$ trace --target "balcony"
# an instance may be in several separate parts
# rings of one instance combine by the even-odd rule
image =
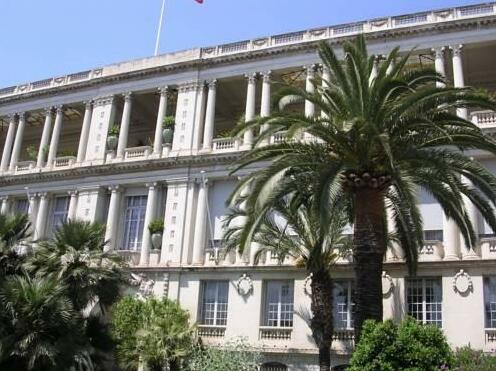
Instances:
[[[241,143],[241,139],[237,138],[216,138],[218,139],[213,139],[212,144],[212,148],[214,153],[233,152],[238,151],[240,147]]]
[[[419,255],[419,261],[423,262],[428,261],[439,261],[443,259],[444,255],[444,249],[442,241],[436,240],[425,240],[424,245],[420,248]]]
[[[136,147],[126,148],[124,153],[124,159],[127,160],[140,160],[145,159],[152,153],[152,149],[151,146],[138,146],[140,147]]]
[[[274,340],[278,341],[291,340],[292,332],[292,328],[273,327],[267,326],[261,326],[259,330],[259,336],[260,340]]]
[[[493,352],[496,350],[496,329],[494,328],[486,328],[485,331],[485,349],[483,350]]]
[[[332,346],[332,351],[336,353],[343,354],[350,354],[354,347],[354,329],[347,328],[345,329],[335,329],[332,338],[333,341]]]
[[[481,255],[482,259],[496,259],[496,237],[492,237],[488,238],[482,238],[480,241],[481,251]]]
[[[477,112],[472,112],[472,122],[476,125],[482,129],[492,129],[496,128],[496,112],[492,111],[475,111]]]
[[[76,157],[72,156],[66,156],[62,157],[58,157],[55,159],[53,167],[56,168],[64,168],[71,167],[76,161]]]
[[[26,172],[31,170],[35,168],[36,164],[34,161],[24,161],[17,163],[17,164],[15,169],[16,173]]]
[[[223,338],[225,335],[226,327],[224,326],[202,325],[198,325],[198,336],[202,338]]]

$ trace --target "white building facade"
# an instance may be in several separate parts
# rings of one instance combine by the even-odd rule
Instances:
[[[109,249],[119,251],[129,262],[132,271],[144,277],[146,292],[178,300],[198,324],[199,334],[206,343],[217,344],[243,335],[254,346],[264,346],[265,370],[315,370],[319,361],[304,314],[309,310],[308,277],[289,261],[281,265],[270,255],[255,267],[252,255],[223,254],[221,240],[225,201],[242,173],[229,176],[229,165],[252,146],[254,133],[247,132],[243,138],[233,139],[226,134],[241,120],[270,114],[270,96],[281,87],[273,82],[283,81],[313,88],[309,81],[325,75],[316,52],[317,43],[325,39],[338,49],[341,42],[363,32],[368,39],[370,52],[380,57],[399,45],[404,52],[416,47],[410,63],[433,66],[457,87],[468,85],[496,91],[496,4],[488,3],[314,29],[162,55],[0,89],[0,196],[2,213],[29,212],[34,238],[48,237],[63,220],[75,218],[106,223]],[[408,314],[442,328],[453,347],[468,345],[488,351],[496,348],[496,236],[473,209],[471,213],[480,237],[476,250],[466,251],[457,227],[445,217],[433,197],[419,190],[419,202],[425,224],[425,246],[421,249],[418,275],[410,278],[399,250],[388,251],[383,270],[384,317],[399,320]],[[346,364],[353,342],[353,273],[349,260],[342,259],[335,269],[335,337],[332,360],[334,366]],[[461,112],[490,134],[496,129],[496,112]],[[161,244],[153,244],[147,225],[156,218],[165,220]],[[162,124],[164,116],[174,115],[176,123],[172,143],[164,143]],[[496,158],[476,152],[472,156],[496,173]],[[108,139],[109,129],[115,125],[120,129],[115,143]],[[299,107],[308,114],[317,114],[311,104]],[[282,141],[283,135],[275,134],[270,141]]]

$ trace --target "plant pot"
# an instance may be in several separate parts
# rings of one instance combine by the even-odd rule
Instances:
[[[160,250],[162,243],[162,234],[160,233],[153,233],[151,236],[151,244],[153,249],[156,250]]]
[[[162,136],[164,144],[169,146],[172,145],[174,133],[174,130],[170,128],[164,128],[162,132]]]
[[[118,142],[118,137],[114,135],[109,135],[107,138],[107,146],[109,150],[114,150],[117,148]]]

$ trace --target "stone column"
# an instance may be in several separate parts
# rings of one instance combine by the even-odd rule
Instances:
[[[208,93],[206,113],[204,129],[203,142],[203,150],[210,150],[212,147],[212,143],[214,131],[215,114],[216,98],[216,79],[208,83]]]
[[[145,184],[148,189],[148,193],[144,225],[142,245],[139,266],[148,266],[149,262],[151,246],[151,235],[148,226],[152,220],[156,217],[157,210],[158,196],[158,185],[156,182],[154,183]]]
[[[10,211],[10,201],[8,196],[5,196],[1,198],[1,201],[0,214],[7,215]]]
[[[436,72],[444,77],[446,76],[445,67],[444,55],[445,47],[436,47],[438,48],[433,48],[432,50],[435,56],[435,68]],[[444,83],[438,82],[436,84],[437,87],[444,87],[445,85]]]
[[[444,214],[443,221],[443,242],[445,255],[443,260],[459,260],[460,254],[460,232],[458,227],[452,219],[448,219]]]
[[[49,205],[49,197],[47,193],[39,193],[40,198],[38,210],[33,238],[35,241],[41,239],[45,237],[46,222],[47,224]]]
[[[0,171],[5,172],[8,168],[12,152],[12,148],[16,132],[16,119],[15,115],[11,115],[9,119],[9,124],[7,133],[4,145],[0,167]]]
[[[108,215],[107,221],[107,225],[105,237],[107,244],[104,251],[112,251],[116,249],[116,243],[118,228],[119,216],[119,212],[121,201],[121,188],[117,185],[109,187],[109,191],[111,192]]]
[[[49,167],[53,166],[56,159],[57,154],[60,135],[62,129],[63,115],[63,106],[56,106],[56,113],[55,122],[50,143],[50,145],[47,162],[47,166]]]
[[[36,225],[36,222],[38,210],[38,198],[36,194],[34,194],[29,196],[29,205],[28,210],[29,220],[31,224],[31,229],[34,230]]]
[[[247,91],[245,113],[245,122],[251,121],[255,118],[256,102],[256,80],[257,76],[256,72],[245,76],[247,80]],[[252,148],[254,137],[253,130],[251,129],[244,132],[243,145],[248,149]]]
[[[85,161],[86,153],[90,131],[92,114],[93,110],[92,101],[87,101],[89,102],[85,102],[85,110],[81,132],[78,149],[77,156],[77,162],[80,163]]]
[[[266,117],[270,116],[271,106],[271,71],[267,71],[262,74],[262,81],[261,106],[260,117]],[[268,129],[267,123],[261,127],[261,133]],[[268,139],[264,139],[261,143],[264,145],[268,144]]]
[[[124,106],[123,110],[121,123],[120,128],[118,142],[116,157],[122,159],[124,156],[128,141],[129,128],[131,119],[132,105],[132,94],[133,93],[129,92],[124,95]]]
[[[69,202],[68,213],[68,220],[74,220],[76,216],[78,199],[78,193],[77,189],[72,191],[68,192],[70,198]]]
[[[450,47],[452,51],[453,76],[454,86],[456,88],[461,88],[465,87],[463,70],[462,53],[462,45],[458,45]],[[465,119],[468,119],[467,108],[458,108],[457,111],[457,115]]]
[[[18,125],[12,151],[12,157],[11,155],[9,170],[14,171],[19,160],[21,152],[23,137],[25,126],[25,113],[18,113]]]
[[[315,91],[315,87],[313,81],[315,77],[315,70],[316,66],[315,65],[305,66],[306,72],[306,92],[312,95]],[[308,117],[313,117],[315,113],[315,105],[311,102],[307,100],[305,102],[305,116]]]
[[[50,107],[45,110],[45,120],[42,134],[38,151],[37,162],[36,167],[41,168],[45,165],[45,161],[47,160],[46,156],[48,155],[46,152],[50,138],[51,133],[53,116],[52,107]]]
[[[195,223],[194,239],[193,250],[193,265],[200,265],[204,263],[205,252],[205,248],[207,243],[206,239],[207,219],[208,186],[208,179],[202,180],[199,189],[198,194],[197,207],[197,211]]]
[[[369,79],[369,85],[371,85],[377,76],[378,74],[378,70],[379,56],[375,56],[373,65]]]
[[[330,72],[329,68],[324,65],[322,68],[322,89],[324,90],[328,88],[329,88],[329,82],[331,78]],[[323,110],[321,113],[321,117],[325,118],[328,116],[327,115]],[[323,96],[322,99],[325,99]]]
[[[474,246],[477,246],[479,242],[479,230],[478,215],[478,211],[475,205],[465,196],[463,196],[465,207],[472,223],[476,236],[476,241],[474,242]],[[473,246],[468,249],[465,247],[461,249],[462,253],[462,259],[467,260],[475,260],[480,258],[478,254],[475,251]],[[466,177],[462,176],[461,181],[469,188],[474,188],[472,182]]]
[[[155,131],[154,143],[153,154],[159,156],[162,154],[162,133],[163,129],[162,127],[163,121],[166,115],[167,105],[168,86],[159,89],[160,93],[160,98]]]

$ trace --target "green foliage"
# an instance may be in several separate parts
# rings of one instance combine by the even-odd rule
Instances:
[[[38,149],[33,145],[29,145],[26,149],[27,155],[28,153],[28,158],[31,160],[36,160],[37,158],[38,153]]]
[[[148,228],[151,234],[158,233],[162,233],[164,229],[164,220],[162,219],[154,219],[149,223]]]
[[[118,136],[120,131],[120,126],[116,124],[112,124],[114,125],[111,125],[108,131],[108,136]]]
[[[355,348],[350,364],[349,371],[438,371],[441,366],[452,364],[453,354],[442,331],[436,327],[424,325],[411,318],[408,318],[399,325],[390,320],[380,323],[376,323],[372,321],[366,321],[363,327],[360,341]]]
[[[165,299],[160,300],[154,299],[141,300],[133,297],[125,297],[115,304],[112,311],[112,333],[117,345],[117,358],[121,367],[126,370],[135,370],[141,362],[145,362],[152,368],[161,368],[180,362],[191,350],[193,339],[194,329],[189,324],[189,314],[179,306],[176,302]]]
[[[257,350],[250,347],[244,339],[237,339],[227,342],[223,347],[206,347],[198,346],[194,347],[192,353],[188,358],[187,370],[190,371],[256,371],[261,360],[261,355]]]
[[[165,116],[162,122],[162,127],[165,129],[174,129],[175,127],[175,117],[173,116]]]
[[[0,213],[0,281],[6,276],[21,273],[23,264],[25,259],[24,255],[21,255],[16,247],[19,244],[23,244],[29,236],[28,232],[30,225],[28,215],[14,214],[5,215]]]
[[[475,350],[468,346],[460,348],[456,350],[452,369],[458,371],[491,371],[496,370],[496,356],[489,354],[487,354],[480,350]]]

